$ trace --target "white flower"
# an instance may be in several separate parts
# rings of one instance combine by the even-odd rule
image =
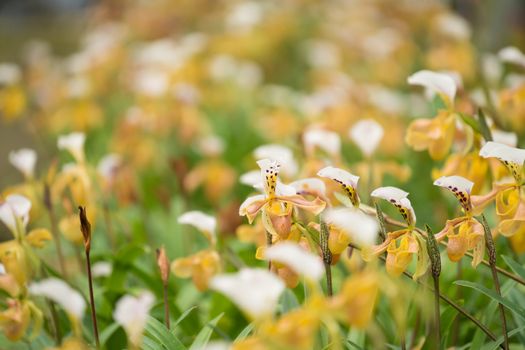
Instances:
[[[265,250],[264,256],[265,260],[269,260],[284,264],[290,267],[295,272],[298,274],[315,281],[319,280],[324,275],[324,266],[320,257],[309,252],[302,248],[296,243],[286,241],[273,245]]]
[[[381,141],[384,134],[383,127],[373,119],[366,119],[358,122],[350,129],[349,134],[350,138],[355,142],[362,152],[366,157],[370,157],[374,152]]]
[[[323,218],[327,223],[336,227],[343,232],[353,241],[366,246],[375,244],[377,236],[379,230],[379,226],[376,220],[358,210],[350,208],[327,208],[323,214]]]
[[[293,152],[287,147],[281,145],[275,144],[269,144],[257,147],[253,152],[254,158],[258,160],[265,159],[269,159],[277,161],[281,164],[282,172],[287,176],[291,177],[295,176],[298,170],[298,165],[294,158]]]
[[[59,136],[58,140],[57,145],[60,150],[64,149],[70,152],[77,161],[78,162],[82,162],[84,159],[84,152],[85,134],[81,132],[75,132],[65,135]]]
[[[260,170],[253,170],[248,172],[241,175],[240,178],[240,182],[245,185],[249,186],[254,187],[262,182]]]
[[[0,63],[0,85],[13,85],[19,82],[21,77],[21,73],[20,69],[16,64],[10,63]]]
[[[11,151],[9,154],[9,162],[23,174],[27,178],[32,178],[34,174],[34,170],[37,159],[37,153],[32,149],[25,148],[15,151]]]
[[[340,154],[341,145],[341,141],[339,135],[335,132],[319,129],[308,129],[303,135],[303,141],[307,154],[312,155],[317,147],[321,149],[330,155],[336,157]]]
[[[259,269],[245,268],[236,273],[217,275],[211,279],[210,288],[219,292],[225,295],[250,317],[255,318],[259,318],[272,315],[277,305],[279,297],[285,288],[284,283],[274,274],[264,269]]]
[[[226,21],[227,27],[231,30],[237,32],[245,32],[249,31],[254,27],[262,20],[264,12],[263,10],[262,3],[255,1],[245,1],[247,2],[242,2],[236,5],[227,16]]]
[[[37,282],[33,282],[29,287],[29,291],[31,294],[46,297],[50,299],[61,306],[69,315],[77,320],[81,320],[83,316],[86,306],[86,302],[80,293],[72,288],[62,280],[53,277]]]
[[[319,170],[320,171],[316,174],[321,177],[328,178],[340,184],[343,190],[350,200],[354,207],[359,207],[359,197],[357,191],[357,185],[360,178],[342,169],[329,166]]]
[[[510,46],[511,47],[506,47],[500,50],[498,54],[499,57],[502,62],[504,62],[519,65],[525,67],[525,56],[518,48]]]
[[[200,211],[189,211],[179,216],[178,221],[181,224],[188,224],[193,226],[202,232],[214,243],[216,239],[216,227],[217,225],[216,218],[210,215],[204,213]]]
[[[510,162],[515,163],[521,167],[525,159],[525,150],[508,146],[504,144],[493,142],[487,142],[482,148],[479,153],[480,156],[484,158],[496,158],[504,162]]]
[[[22,234],[25,229],[29,220],[29,214],[31,207],[31,201],[27,198],[21,195],[15,194],[11,194],[13,195],[8,195],[3,203],[0,203],[0,219],[9,229],[15,236]],[[18,226],[22,224],[22,227]]]
[[[301,179],[293,182],[288,185],[294,187],[298,194],[316,194],[320,196],[326,196],[326,187],[323,181],[319,179],[315,178],[304,178],[306,179]]]
[[[470,194],[474,183],[463,177],[459,176],[443,176],[435,180],[433,184],[440,187],[447,188],[451,190],[462,191]]]
[[[92,271],[93,277],[106,277],[112,274],[112,264],[107,262],[101,261],[96,263],[92,265]]]
[[[207,156],[217,156],[223,153],[225,146],[224,141],[219,137],[215,135],[210,135],[199,140],[198,147],[201,153]]]
[[[148,291],[144,291],[137,297],[126,295],[121,298],[117,303],[113,316],[116,322],[122,326],[125,330],[131,343],[138,347],[141,343],[143,330],[146,324],[149,311],[153,305],[154,299],[153,294]]]
[[[455,96],[457,88],[456,83],[453,78],[449,75],[445,73],[440,73],[427,70],[421,70],[409,76],[407,81],[411,85],[416,85],[425,87],[428,90],[433,93],[438,93],[443,95],[448,98],[450,103],[453,103]]]
[[[98,173],[105,179],[108,181],[112,180],[118,168],[122,164],[122,159],[120,155],[116,154],[108,154],[101,159],[98,164],[97,169]]]
[[[444,34],[452,38],[460,40],[468,40],[471,35],[471,31],[470,27],[468,23],[463,17],[450,13],[445,13],[438,16],[436,20],[436,24],[439,31]]]
[[[415,214],[410,201],[407,197],[408,193],[396,187],[388,186],[386,187],[381,187],[374,190],[371,194],[372,197],[380,198],[388,201],[398,208],[400,212],[409,225],[414,225],[416,221]]]
[[[516,133],[514,132],[507,132],[500,130],[496,129],[491,131],[492,136],[494,142],[506,145],[512,147],[516,147],[518,143],[518,137]]]

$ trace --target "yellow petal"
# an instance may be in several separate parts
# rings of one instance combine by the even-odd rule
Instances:
[[[49,230],[41,228],[42,229],[35,229],[29,232],[26,237],[27,242],[32,246],[36,248],[41,248],[44,246],[45,242],[51,240],[52,236]]]

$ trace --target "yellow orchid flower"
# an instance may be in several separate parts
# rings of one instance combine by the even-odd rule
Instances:
[[[203,291],[207,289],[211,278],[221,271],[220,262],[220,255],[214,250],[204,250],[188,257],[177,259],[171,264],[171,270],[175,276],[182,278],[192,278],[193,282],[199,291]]]

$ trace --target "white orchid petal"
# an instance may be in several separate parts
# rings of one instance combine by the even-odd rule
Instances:
[[[525,160],[525,150],[508,146],[504,144],[499,143],[490,141],[485,144],[480,150],[479,155],[484,158],[495,158],[499,159],[503,161],[512,162],[517,164],[521,166]]]
[[[291,177],[295,176],[298,170],[298,166],[291,149],[287,147],[281,145],[275,144],[269,144],[257,147],[253,152],[254,157],[258,160],[264,159],[268,159],[273,160],[278,162],[281,166],[282,171],[286,176]]]
[[[427,70],[421,70],[409,76],[407,81],[411,85],[415,85],[422,86],[431,91],[435,93],[440,93],[446,96],[449,100],[449,102],[453,103],[455,96],[457,88],[456,84],[453,78],[448,75],[449,74],[435,72]]]
[[[510,147],[516,147],[518,143],[518,137],[516,133],[514,132],[507,132],[500,130],[495,129],[497,130],[492,130],[492,132],[493,142],[494,142],[506,145]]]
[[[261,172],[258,170],[253,170],[248,172],[241,175],[239,179],[240,182],[245,185],[249,186],[254,187],[259,184],[263,187],[262,183]]]
[[[379,229],[379,225],[376,220],[360,211],[350,208],[328,208],[323,214],[323,218],[327,223],[336,227],[341,230],[353,241],[359,243],[357,244],[368,246],[376,243],[377,236]]]
[[[92,269],[92,273],[93,277],[106,277],[112,274],[112,264],[108,262],[102,261],[101,261],[94,264],[93,263]]]
[[[507,63],[515,64],[517,65],[524,66],[525,68],[525,54],[524,54],[516,47],[511,46],[503,48],[499,51],[498,55],[501,61]]]
[[[27,178],[32,178],[34,174],[34,170],[37,159],[37,153],[32,149],[25,148],[15,151],[9,152],[9,162],[23,174]]]
[[[148,291],[145,291],[137,297],[126,295],[118,300],[113,316],[116,322],[122,326],[125,330],[131,343],[138,347],[141,343],[142,335],[147,319],[148,314],[155,300],[153,294]]]
[[[199,211],[189,211],[179,216],[178,221],[181,224],[187,224],[193,226],[202,232],[209,234],[214,238],[216,234],[216,229],[217,223],[216,218],[212,216]]]
[[[324,266],[320,257],[305,250],[295,243],[286,241],[272,246],[266,249],[264,258],[267,260],[274,261],[287,265],[298,274],[315,281],[319,280],[324,274]]]
[[[57,146],[61,150],[66,150],[71,153],[78,162],[83,161],[84,157],[84,145],[86,137],[84,133],[80,132],[74,132],[67,135],[63,135],[58,138]]]
[[[416,220],[416,216],[410,201],[407,197],[409,193],[402,190],[396,187],[391,186],[387,186],[378,188],[371,192],[371,196],[376,198],[380,198],[388,201],[396,206],[402,206],[398,208],[401,213],[409,224],[415,224]],[[403,208],[409,211],[409,216],[403,212]]]
[[[18,232],[18,228],[17,221],[20,221],[24,226],[28,224],[29,218],[29,214],[31,207],[31,201],[23,195],[13,194],[6,197],[5,202],[0,204],[0,219],[9,229],[14,234]]]
[[[293,186],[285,184],[279,181],[277,181],[276,188],[276,195],[279,196],[283,196],[281,197],[296,195],[297,193],[296,188]]]
[[[341,142],[340,138],[338,134],[334,132],[320,129],[311,129],[306,131],[303,135],[303,141],[307,154],[313,154],[316,148],[320,148],[325,152],[332,156],[337,156],[340,154],[341,146]]]
[[[280,171],[280,162],[276,160],[266,159],[262,159],[257,161],[257,163],[261,170],[261,177],[263,180],[265,193],[269,196],[274,195],[276,189],[278,176]]]
[[[445,188],[452,189],[456,188],[457,190],[466,192],[470,194],[473,186],[475,186],[473,182],[463,177],[459,176],[443,176],[435,180],[433,184],[437,186]]]
[[[358,122],[350,129],[349,136],[356,144],[360,149],[365,156],[369,157],[373,154],[380,143],[383,137],[384,133],[383,127],[373,119],[366,119]]]
[[[285,288],[284,283],[274,274],[264,269],[259,269],[245,268],[236,273],[217,275],[210,280],[210,288],[219,292],[226,296],[242,310],[252,318],[260,318],[271,315],[277,307],[279,297]]]
[[[70,316],[74,317],[78,320],[82,319],[86,306],[86,302],[80,293],[61,280],[53,277],[30,284],[29,291],[31,294],[46,297],[60,305]]]
[[[323,181],[319,179],[315,178],[308,178],[304,179],[298,180],[288,184],[295,188],[296,192],[300,194],[304,192],[312,193],[316,193],[325,196],[326,194],[326,187]]]
[[[324,178],[328,178],[335,181],[346,185],[356,189],[359,181],[359,176],[354,175],[345,170],[336,167],[328,166],[318,171],[317,175]]]

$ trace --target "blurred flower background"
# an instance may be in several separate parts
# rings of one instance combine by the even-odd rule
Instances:
[[[525,297],[525,202],[522,194],[525,122],[525,5],[523,1],[312,0],[258,1],[158,0],[0,0],[0,291],[0,349],[46,348],[215,349],[472,348],[523,348]],[[77,207],[85,216],[81,230]]]

